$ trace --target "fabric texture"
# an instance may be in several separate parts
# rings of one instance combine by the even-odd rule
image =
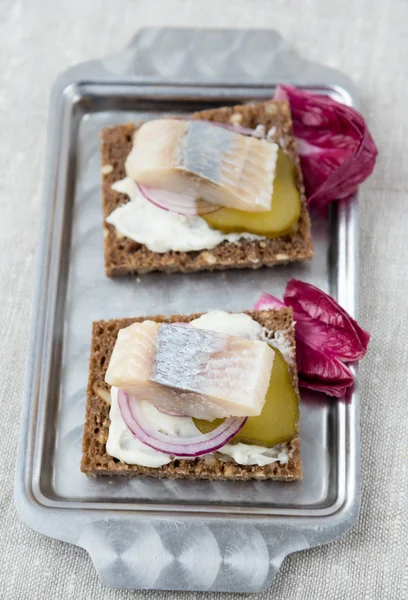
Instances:
[[[36,249],[38,244],[46,117],[50,85],[59,73],[72,64],[119,50],[139,27],[151,25],[182,25],[244,27],[275,27],[304,57],[339,68],[352,77],[361,91],[362,109],[381,152],[375,173],[360,189],[360,324],[373,334],[368,354],[361,367],[362,504],[359,519],[351,531],[336,543],[292,555],[285,560],[271,589],[259,599],[309,600],[376,599],[399,600],[408,598],[407,403],[406,395],[408,280],[407,276],[408,186],[408,128],[406,114],[406,84],[408,3],[404,0],[209,0],[118,0],[114,3],[91,0],[52,1],[2,0],[0,7],[0,329],[2,333],[0,348],[0,452],[0,598],[5,600],[92,599],[116,600],[144,597],[165,600],[191,600],[193,593],[122,591],[102,587],[86,551],[36,534],[19,520],[14,507],[12,494]]]

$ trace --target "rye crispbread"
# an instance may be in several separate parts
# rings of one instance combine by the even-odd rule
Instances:
[[[199,314],[187,315],[175,315],[166,318],[162,316],[93,322],[86,407],[86,415],[83,439],[81,470],[88,475],[113,475],[168,478],[209,479],[218,480],[229,479],[233,480],[268,479],[291,481],[301,479],[302,473],[299,439],[299,433],[286,445],[290,456],[289,462],[285,465],[277,462],[263,467],[255,466],[242,466],[232,462],[223,462],[212,456],[189,460],[180,459],[159,468],[150,468],[126,464],[108,455],[106,451],[106,445],[110,423],[109,414],[110,387],[105,381],[105,375],[119,329],[125,328],[135,322],[141,322],[148,319],[158,322],[188,322],[200,316]],[[260,323],[272,336],[276,330],[285,330],[295,358],[295,346],[292,308],[284,308],[279,310],[255,311],[250,313],[251,317]],[[294,386],[298,394],[296,365],[295,360],[290,368]]]
[[[119,276],[134,273],[146,273],[151,271],[180,272],[194,272],[204,270],[221,270],[233,268],[256,268],[313,258],[313,248],[309,215],[307,209],[302,175],[298,156],[296,152],[290,109],[288,103],[271,100],[267,102],[212,109],[195,113],[191,118],[228,123],[233,123],[252,128],[263,125],[270,138],[278,143],[297,167],[297,185],[301,195],[302,205],[297,232],[291,235],[259,241],[241,240],[235,243],[224,242],[211,250],[184,252],[171,251],[164,253],[156,253],[149,250],[143,245],[123,236],[118,235],[114,226],[104,222],[104,237],[105,271],[108,276]],[[103,215],[105,220],[114,209],[128,202],[128,196],[115,191],[111,187],[113,183],[125,177],[125,161],[132,147],[132,139],[137,126],[133,123],[104,128],[101,133],[101,140]]]

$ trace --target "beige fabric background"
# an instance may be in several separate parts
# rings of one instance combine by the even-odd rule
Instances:
[[[77,62],[108,54],[121,48],[138,27],[149,25],[246,26],[277,28],[306,57],[340,68],[352,77],[362,92],[363,108],[381,152],[375,175],[361,189],[361,324],[373,333],[370,351],[361,369],[362,389],[361,439],[362,443],[362,507],[359,520],[351,532],[335,544],[287,557],[271,590],[261,598],[330,600],[373,599],[399,600],[408,598],[408,551],[407,402],[408,218],[408,67],[408,0],[118,0],[111,2],[100,0],[0,0],[0,394],[0,596],[1,600],[107,599],[152,598],[190,600],[193,594],[130,592],[102,588],[86,551],[37,535],[18,520],[13,504],[12,493],[28,327],[41,198],[45,128],[49,89],[58,72]]]

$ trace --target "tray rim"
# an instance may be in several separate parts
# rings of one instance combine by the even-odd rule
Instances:
[[[258,506],[253,508],[228,504],[218,507],[195,503],[172,506],[164,502],[150,505],[145,502],[106,502],[102,504],[96,500],[82,501],[65,499],[43,494],[37,478],[32,487],[33,495],[38,503],[49,508],[80,509],[86,508],[90,510],[136,510],[151,514],[159,512],[188,514],[201,512],[210,514],[225,513],[243,514],[255,516],[259,514],[266,519],[270,516],[284,516],[289,517],[298,516],[302,518],[312,516],[318,518],[331,515],[340,510],[345,501],[345,494],[338,494],[331,503],[322,506],[302,507]],[[239,90],[246,95],[254,93],[263,97],[263,90],[271,86],[251,84],[247,86],[240,85]],[[67,99],[66,90],[70,101],[76,97],[83,97],[78,94],[81,84],[77,87],[71,84],[64,89],[62,99],[63,105]],[[36,439],[45,437],[45,417],[41,411],[37,421]],[[129,93],[143,99],[145,93],[138,83],[132,83],[129,87]],[[190,98],[190,88],[197,90],[197,85],[180,84],[182,97]],[[43,444],[38,442],[34,459],[34,464],[40,463]],[[219,90],[229,90],[229,86],[216,85],[218,86],[207,86],[215,96]],[[340,414],[340,425],[343,425],[345,410],[344,404],[338,404],[336,408]],[[61,132],[59,147],[64,149],[64,131]],[[169,102],[177,101],[181,96],[176,95],[168,99]],[[318,86],[320,90],[330,91],[330,87]],[[47,317],[52,321],[53,316],[52,312],[48,312]],[[46,395],[46,390],[40,390],[40,395]],[[46,409],[46,404],[40,404],[40,409]],[[67,157],[60,160],[65,165]],[[70,102],[69,109],[73,106],[74,102]],[[67,119],[72,120],[72,116],[70,113]],[[87,83],[86,86],[92,88],[92,84]],[[47,349],[43,339],[43,348]],[[58,168],[56,174],[57,180],[59,172]],[[231,98],[226,93],[225,98]],[[50,290],[50,296],[55,295]],[[50,361],[44,361],[48,366]],[[90,113],[85,111],[85,116]],[[160,86],[154,86],[153,90]],[[54,262],[54,270],[57,268]],[[50,305],[54,308],[52,301]]]

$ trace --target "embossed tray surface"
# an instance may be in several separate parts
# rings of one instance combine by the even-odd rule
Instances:
[[[304,481],[289,484],[264,481],[244,482],[200,482],[117,478],[88,478],[79,471],[92,320],[141,315],[200,312],[217,308],[235,311],[251,308],[263,290],[282,295],[286,281],[293,276],[309,281],[332,293],[349,312],[356,314],[357,290],[357,202],[335,205],[328,218],[312,215],[315,257],[311,263],[251,271],[181,275],[148,274],[137,278],[108,279],[104,275],[99,150],[99,132],[103,126],[133,120],[137,122],[166,114],[186,113],[210,107],[271,98],[278,83],[287,82],[326,94],[356,107],[357,95],[351,82],[339,72],[301,60],[286,45],[277,32],[264,30],[142,29],[122,52],[102,60],[82,64],[63,73],[53,87],[50,109],[42,227],[37,289],[34,302],[15,488],[15,502],[22,519],[40,533],[84,547],[89,552],[102,582],[111,587],[254,592],[268,587],[286,554],[325,543],[345,533],[355,521],[359,504],[358,392],[344,404],[308,394],[301,401],[301,435]]]

